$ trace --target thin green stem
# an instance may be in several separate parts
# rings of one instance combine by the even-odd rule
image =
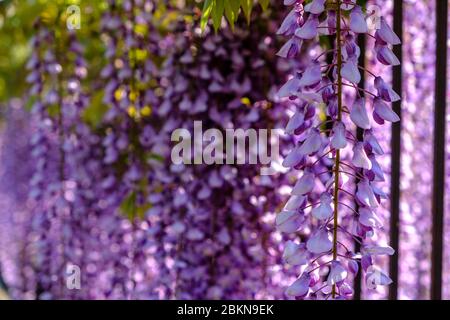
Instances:
[[[341,20],[342,16],[341,7],[341,0],[336,0],[337,5],[336,30],[337,61],[337,71],[338,83],[337,87],[338,101],[338,109],[337,120],[340,121],[342,120],[342,108],[343,104],[342,97],[342,77],[341,73],[342,67],[342,56],[341,33]],[[338,252],[337,243],[338,245],[337,235],[337,231],[339,226],[338,221],[339,192],[339,182],[340,160],[341,156],[340,149],[337,149],[336,152],[334,168],[334,181],[334,212],[333,235],[333,247],[332,251],[333,255],[333,260],[337,259]],[[334,299],[336,295],[336,286],[337,285],[333,284],[332,289],[332,298]]]

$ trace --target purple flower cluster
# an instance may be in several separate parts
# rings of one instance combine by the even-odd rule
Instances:
[[[63,262],[62,247],[59,240],[62,238],[61,225],[56,217],[63,213],[67,207],[63,195],[63,153],[60,145],[63,132],[59,122],[61,118],[60,108],[62,96],[60,76],[62,71],[61,61],[58,61],[55,34],[38,21],[35,26],[39,31],[32,40],[33,52],[27,66],[30,71],[27,81],[32,84],[30,93],[34,101],[32,108],[32,115],[36,121],[37,126],[36,131],[31,142],[32,146],[31,156],[34,162],[34,168],[31,180],[29,197],[34,201],[32,216],[32,225],[30,237],[30,262],[36,276],[35,291],[37,296],[43,299],[48,299],[58,295],[62,287]],[[51,112],[58,113],[58,116],[52,117]],[[53,273],[60,277],[52,277]]]
[[[284,77],[286,63],[275,58],[275,44],[272,38],[262,38],[252,28],[263,28],[255,22],[248,31],[238,25],[234,31],[224,30],[219,34],[208,33],[201,37],[195,33],[195,25],[174,24],[174,32],[164,40],[162,45],[168,57],[160,71],[160,82],[164,92],[160,107],[154,111],[156,119],[164,119],[164,124],[156,133],[154,150],[165,159],[162,163],[154,163],[150,190],[155,190],[149,196],[154,206],[148,211],[152,235],[165,246],[155,246],[155,255],[166,262],[164,266],[173,280],[171,287],[165,289],[165,297],[183,299],[254,299],[283,297],[283,288],[293,275],[293,271],[281,270],[281,235],[273,233],[272,228],[276,207],[284,198],[273,185],[281,186],[289,184],[284,175],[259,176],[260,165],[171,165],[170,152],[167,143],[174,128],[193,130],[194,121],[202,121],[204,131],[211,128],[222,130],[236,128],[267,128],[268,122],[278,128],[286,119],[287,103],[266,99],[266,92],[273,93]],[[167,286],[168,277],[160,277],[161,287]],[[273,74],[268,73],[267,69],[274,70]],[[254,52],[253,47],[261,49]]]
[[[391,279],[376,266],[375,261],[378,256],[394,254],[392,247],[368,243],[376,229],[382,228],[382,220],[375,212],[382,198],[387,197],[376,184],[384,179],[384,174],[376,158],[384,153],[373,132],[373,124],[367,111],[366,101],[371,101],[373,121],[379,125],[400,120],[387,103],[401,99],[382,78],[359,66],[358,62],[361,51],[356,42],[358,34],[365,34],[375,39],[374,51],[377,59],[383,65],[394,66],[400,64],[390,46],[400,44],[400,39],[391,29],[383,17],[379,17],[379,24],[372,35],[366,22],[367,16],[354,1],[336,1],[314,0],[305,5],[302,1],[284,1],[293,8],[280,27],[278,33],[292,38],[278,53],[281,57],[294,59],[306,41],[325,35],[336,39],[334,48],[315,57],[305,68],[298,72],[279,90],[278,95],[288,99],[297,106],[297,111],[288,123],[286,132],[298,136],[299,141],[284,161],[283,166],[303,171],[303,176],[298,180],[291,193],[291,197],[277,218],[277,228],[284,233],[295,233],[303,228],[307,221],[315,227],[306,243],[288,242],[284,254],[287,262],[300,268],[301,275],[286,291],[287,295],[299,298],[324,299],[344,299],[352,296],[351,277],[361,268],[364,273],[366,286],[370,289],[391,283]],[[375,93],[358,87],[361,77],[361,70],[372,76]],[[331,160],[331,166],[324,171],[315,169],[317,164],[323,158]],[[363,139],[359,140],[350,129],[356,127],[364,130]],[[344,105],[344,95],[354,95],[352,107]],[[348,248],[355,241],[361,243],[361,249],[358,253]],[[319,201],[311,201],[310,193],[315,190],[321,193]],[[356,191],[349,190],[350,179],[356,179]],[[326,53],[334,54],[331,63],[323,60]],[[319,120],[315,117],[316,113],[325,116]]]
[[[31,148],[30,139],[35,131],[35,126],[29,122],[28,114],[23,107],[23,101],[14,98],[9,104],[4,115],[7,125],[2,130],[0,157],[1,167],[0,178],[2,182],[0,186],[0,267],[3,279],[7,286],[9,296],[16,299],[21,298],[32,299],[35,295],[35,277],[29,257],[30,232],[32,225],[32,218],[33,204],[28,199],[29,178],[33,173],[33,162],[31,156]]]

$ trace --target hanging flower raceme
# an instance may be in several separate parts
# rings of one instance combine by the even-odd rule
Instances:
[[[402,161],[407,165],[402,169],[401,198],[401,216],[399,264],[399,299],[428,299],[430,290],[431,262],[430,258],[431,250],[431,204],[430,199],[432,192],[432,168],[433,164],[429,161],[425,161],[433,151],[434,101],[434,88],[433,84],[436,76],[435,59],[436,52],[435,37],[437,27],[435,14],[437,1],[425,1],[412,0],[405,3],[404,11],[405,39],[403,47],[405,52],[403,73],[404,95],[402,123]],[[449,251],[446,249],[443,269],[447,275],[443,275],[443,299],[450,299],[450,276],[449,272],[450,258]],[[446,212],[450,212],[449,190],[450,180],[447,178],[447,198],[446,202],[447,206]],[[446,145],[448,150],[450,142],[448,135]],[[449,171],[450,161],[447,161],[447,176]],[[448,244],[449,233],[445,232],[445,237]]]
[[[61,166],[62,160],[62,154],[60,146],[61,128],[57,118],[52,116],[49,110],[53,108],[60,110],[61,94],[59,87],[60,83],[59,78],[62,71],[62,66],[58,60],[56,47],[55,34],[38,20],[35,25],[38,32],[32,40],[33,53],[27,65],[30,73],[26,80],[31,84],[30,96],[34,98],[31,115],[36,122],[36,131],[31,141],[34,166],[33,174],[30,182],[29,200],[34,202],[32,216],[32,226],[30,231],[32,242],[30,246],[32,271],[35,275],[37,298],[42,299],[51,299],[59,294],[63,285],[60,277],[50,277],[54,275],[63,276],[63,257],[61,253],[61,246],[58,241],[61,237],[60,221],[56,218],[65,209],[62,192]]]
[[[315,57],[306,68],[300,71],[279,90],[279,96],[288,98],[294,103],[300,106],[287,125],[286,133],[298,135],[300,141],[286,157],[282,165],[304,172],[293,188],[291,198],[277,218],[277,228],[283,233],[296,233],[308,222],[309,226],[316,226],[305,243],[288,242],[283,256],[288,264],[300,267],[300,277],[286,291],[286,295],[298,298],[325,299],[346,299],[352,296],[351,276],[362,270],[368,288],[374,289],[379,285],[388,285],[392,280],[375,265],[378,256],[394,254],[392,247],[370,244],[376,229],[382,228],[382,220],[377,216],[376,211],[384,195],[376,185],[377,181],[384,181],[384,175],[376,159],[383,151],[372,131],[371,113],[375,123],[381,125],[387,122],[398,122],[399,118],[388,104],[401,99],[384,80],[358,65],[359,56],[363,53],[354,40],[360,34],[366,34],[376,39],[375,50],[378,61],[385,65],[398,66],[398,61],[390,46],[400,44],[400,40],[382,17],[374,34],[368,27],[364,11],[355,1],[329,0],[314,0],[305,4],[301,1],[285,1],[285,5],[294,5],[293,9],[282,24],[278,33],[292,38],[279,52],[280,57],[293,58],[299,52],[302,44],[321,35],[332,35],[337,39],[334,48]],[[361,80],[361,72],[365,72],[373,77],[375,93],[358,87]],[[328,159],[333,164],[324,172],[318,172],[315,168],[322,159]],[[343,100],[344,93],[354,93],[353,105],[345,106]],[[350,130],[354,125],[365,132],[359,141]],[[326,122],[316,119],[315,114],[319,113],[320,108],[324,108],[327,118]],[[309,195],[314,191],[321,191],[320,201],[312,202]],[[349,177],[357,178],[358,183],[354,192],[348,185]],[[358,253],[349,248],[355,241],[362,245]],[[334,54],[331,63],[323,61],[326,52]],[[351,226],[343,221],[353,220]]]
[[[271,186],[287,186],[289,177],[278,173],[268,176],[260,176],[261,165],[237,165],[227,164],[205,165],[173,164],[171,159],[170,136],[174,128],[183,128],[192,132],[194,121],[202,121],[204,131],[215,128],[221,132],[233,128],[267,128],[268,122],[277,127],[287,120],[287,103],[278,101],[273,94],[286,76],[285,71],[293,64],[300,65],[300,61],[282,61],[267,52],[275,52],[275,40],[269,37],[261,38],[255,27],[265,34],[273,33],[272,24],[267,23],[268,29],[263,32],[260,25],[255,23],[248,27],[238,23],[234,31],[222,30],[217,34],[206,31],[201,38],[195,33],[197,21],[187,26],[180,21],[172,26],[176,31],[168,35],[161,44],[165,49],[167,58],[162,65],[160,82],[164,93],[162,103],[155,111],[155,117],[165,124],[160,128],[153,126],[156,133],[152,140],[153,147],[166,160],[158,164],[151,177],[153,207],[149,210],[147,215],[156,239],[155,255],[170,266],[170,278],[157,278],[166,297],[182,299],[278,299],[283,297],[284,284],[295,278],[294,270],[285,271],[280,269],[282,236],[270,227],[275,218],[276,204],[285,199],[278,189]],[[280,143],[280,152],[287,153],[286,144]],[[170,288],[166,283],[172,278],[176,279]],[[273,9],[271,19],[277,18],[277,11]],[[274,70],[273,74],[266,74],[267,67]],[[247,50],[248,47],[259,47],[258,51]],[[292,123],[292,130],[297,130],[297,123]],[[299,185],[299,192],[304,192]],[[301,258],[292,257],[293,261]]]
[[[30,177],[33,173],[34,165],[31,155],[31,138],[35,133],[35,125],[29,123],[29,114],[24,108],[24,101],[15,99],[10,102],[5,115],[6,125],[2,131],[2,135],[0,139],[0,162],[2,166],[0,173],[0,220],[0,263],[3,279],[8,288],[8,295],[13,299],[35,299],[36,274],[32,270],[32,265],[30,257],[30,249],[33,240],[31,231],[32,221],[32,204],[27,200]]]
[[[28,252],[35,272],[37,299],[60,298],[80,298],[82,291],[67,290],[64,279],[67,266],[72,265],[83,266],[80,256],[83,232],[79,229],[83,204],[77,200],[76,190],[85,175],[81,175],[82,162],[77,162],[85,149],[80,144],[79,133],[82,129],[81,112],[87,104],[87,98],[81,90],[81,81],[86,77],[87,69],[82,56],[83,49],[74,33],[56,34],[39,21],[35,24],[38,32],[33,41],[34,51],[27,65],[30,73],[27,79],[31,85],[30,94],[34,99],[31,117],[36,124],[36,131],[31,141],[34,170],[30,183],[29,201],[33,203],[32,218],[33,222],[30,229],[31,244]],[[64,59],[60,51],[66,45],[71,54]]]

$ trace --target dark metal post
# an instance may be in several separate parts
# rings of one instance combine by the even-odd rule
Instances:
[[[436,72],[435,95],[435,121],[434,132],[433,187],[432,210],[432,255],[431,278],[431,299],[436,300],[442,299],[442,275],[443,251],[444,247],[443,242],[444,220],[445,170],[446,120],[446,99],[447,77],[447,28],[448,0],[436,0]]]
[[[355,276],[354,281],[354,286],[353,284],[354,289],[353,300],[361,300],[362,286],[361,288],[362,281],[362,277],[361,270],[358,270],[358,272]],[[361,52],[365,52],[366,48],[366,35],[360,34],[357,39]],[[364,130],[360,128],[357,128],[356,135],[358,141],[363,141]],[[359,58],[359,65],[364,68],[366,67],[366,58],[364,54],[361,54]],[[365,88],[365,83],[366,77],[365,72],[361,72],[361,80],[358,87]],[[354,251],[359,253],[361,247],[358,241],[354,241]],[[359,183],[360,179],[355,177],[355,187]],[[358,205],[355,200],[355,206],[357,212],[358,210]],[[364,96],[364,92],[360,95]],[[360,171],[361,175],[363,173]]]
[[[392,124],[391,157],[391,197],[390,212],[391,216],[390,225],[390,245],[395,250],[395,254],[391,257],[389,265],[390,275],[393,281],[389,289],[389,300],[396,300],[398,296],[398,292],[399,268],[398,264],[399,260],[399,236],[400,228],[399,224],[400,220],[400,187],[401,165],[401,131],[402,121]],[[394,1],[394,8],[393,12],[394,22],[394,30],[399,37],[403,39],[403,1]],[[393,89],[402,97],[402,65],[393,68]],[[394,52],[402,64],[403,59],[402,46],[394,46]],[[392,104],[394,111],[401,117],[401,100]]]

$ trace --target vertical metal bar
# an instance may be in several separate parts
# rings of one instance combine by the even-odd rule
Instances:
[[[391,179],[390,230],[390,245],[395,250],[395,254],[390,259],[389,264],[390,276],[393,282],[389,288],[389,300],[396,300],[398,296],[399,265],[399,234],[400,228],[399,224],[400,220],[400,186],[401,164],[401,131],[402,121],[392,124],[391,157]],[[394,1],[393,16],[394,19],[393,28],[399,37],[403,39],[403,1]],[[393,89],[402,97],[402,65],[393,68]],[[394,52],[402,64],[403,59],[402,46],[394,46]],[[392,104],[394,111],[401,117],[401,100]]]
[[[362,277],[361,270],[358,270],[358,272],[355,276],[353,285],[354,289],[353,300],[361,300],[361,296],[362,290],[361,286],[362,282]],[[360,34],[357,39],[358,45],[361,50],[361,52],[365,52],[366,48],[366,34]],[[356,132],[356,136],[358,141],[363,141],[364,130],[358,127]],[[365,54],[361,54],[359,58],[359,65],[364,68],[366,67],[366,58]],[[366,77],[365,72],[361,72],[361,80],[358,87],[365,88],[365,83]],[[354,251],[359,252],[361,248],[359,241],[354,241]],[[359,182],[360,178],[355,178],[355,187]],[[358,210],[358,205],[355,200],[355,206],[357,212]],[[360,95],[364,96],[364,92]]]
[[[431,299],[436,300],[442,299],[442,275],[443,251],[444,247],[443,242],[444,220],[445,160],[445,147],[446,141],[445,137],[446,125],[446,99],[447,77],[447,30],[448,0],[436,0],[436,63],[435,104],[434,150],[433,174],[432,223],[432,255],[431,278]]]

